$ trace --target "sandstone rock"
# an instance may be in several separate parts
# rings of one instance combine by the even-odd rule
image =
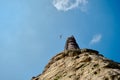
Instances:
[[[58,54],[50,60],[50,61],[42,74],[38,76],[33,78],[32,80],[120,80],[120,65],[117,63],[102,56],[96,51],[88,49],[85,49],[88,51],[86,51],[83,49],[79,50],[69,50],[62,52]]]
[[[64,51],[58,54],[52,58],[46,66],[44,70],[41,74],[37,76],[32,78],[32,80],[120,80],[120,64],[111,60],[110,60],[106,58],[97,51],[96,50],[88,49],[79,49],[79,45],[78,47],[77,44],[74,38],[75,37],[70,37],[67,42],[66,45],[67,45]],[[69,45],[72,45],[74,47],[69,47]],[[74,42],[74,45],[73,43],[71,44],[71,42]],[[70,42],[69,40],[70,38]]]

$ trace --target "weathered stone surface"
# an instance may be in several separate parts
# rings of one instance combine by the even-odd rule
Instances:
[[[99,54],[99,52],[95,50],[89,49],[79,49],[79,47],[77,43],[76,42],[75,38],[72,36],[73,37],[69,37],[66,42],[65,49],[64,51],[60,53],[53,57],[45,67],[44,71],[39,75],[35,77],[32,77],[32,80],[120,80],[120,64],[118,63],[108,59],[103,56],[104,55]]]
[[[68,50],[79,49],[79,47],[74,37],[75,36],[70,36],[72,37],[68,37],[67,42],[66,40],[65,50]]]
[[[89,49],[83,49],[79,50],[67,50],[58,54],[52,58],[48,64],[46,65],[45,69],[41,75],[37,75],[39,76],[33,78],[32,80],[120,80],[120,64],[117,63],[113,61],[106,58],[100,54],[99,55],[98,51],[93,50]]]

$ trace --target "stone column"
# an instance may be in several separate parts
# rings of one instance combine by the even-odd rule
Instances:
[[[70,36],[72,37],[68,37],[65,45],[65,49],[63,50],[69,50],[80,49],[74,37],[75,36]]]

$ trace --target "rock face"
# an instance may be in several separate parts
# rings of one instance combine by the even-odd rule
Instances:
[[[46,66],[42,74],[41,74],[37,76],[32,78],[32,80],[120,80],[120,64],[111,60],[108,59],[103,56],[104,55],[99,54],[99,52],[95,50],[89,49],[77,49],[80,47],[78,47],[74,49],[68,48],[62,52],[53,57]]]

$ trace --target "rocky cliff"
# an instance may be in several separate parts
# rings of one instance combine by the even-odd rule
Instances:
[[[72,47],[68,49],[68,47],[62,52],[53,57],[46,66],[42,74],[41,74],[37,76],[32,78],[32,80],[120,80],[120,64],[111,60],[108,59],[103,56],[104,55],[99,54],[99,52],[95,50],[89,49],[79,49],[77,45],[77,47],[72,46]],[[70,41],[72,42],[73,45],[74,43],[74,41]],[[74,45],[76,46],[76,44]],[[70,45],[71,47],[71,44]]]

